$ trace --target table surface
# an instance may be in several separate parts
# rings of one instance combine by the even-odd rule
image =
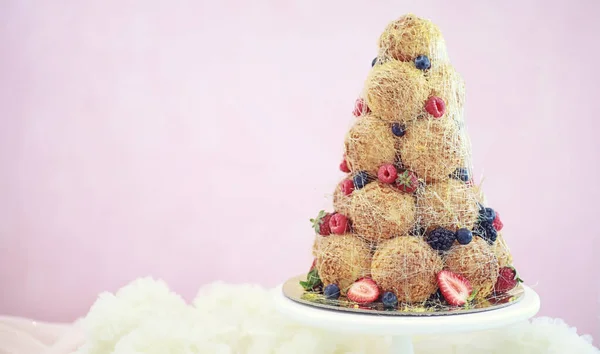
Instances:
[[[536,292],[528,287],[524,287],[525,294],[521,300],[510,306],[483,312],[440,316],[419,316],[415,317],[391,316],[352,313],[318,308],[296,302],[287,298],[283,293],[280,284],[275,301],[276,308],[281,313],[291,319],[309,326],[341,332],[368,334],[407,336],[419,334],[451,333],[483,330],[503,327],[530,319],[540,310],[540,299]]]

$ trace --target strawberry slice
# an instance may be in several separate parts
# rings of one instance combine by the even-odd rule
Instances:
[[[465,305],[473,290],[472,286],[467,279],[460,275],[447,270],[443,270],[437,274],[437,282],[441,292],[446,301],[451,305],[458,306]]]
[[[375,301],[380,295],[380,291],[376,283],[372,279],[368,278],[363,278],[358,280],[352,284],[347,292],[347,296],[349,300],[353,301],[359,304],[367,304]]]

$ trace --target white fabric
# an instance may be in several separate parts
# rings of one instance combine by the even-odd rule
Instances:
[[[165,283],[145,278],[134,281],[114,294],[102,293],[84,320],[72,325],[63,325],[35,323],[30,320],[0,317],[0,354],[72,354],[134,354],[138,353],[159,354],[181,353],[250,354],[310,354],[354,354],[387,353],[389,338],[374,336],[351,336],[316,330],[291,323],[277,314],[272,305],[273,290],[267,290],[255,285],[232,285],[216,283],[203,287],[191,305],[186,304],[182,298],[169,290]],[[560,319],[538,318],[508,328],[457,335],[414,337],[416,353],[455,354],[509,353],[514,354],[560,353],[571,354],[600,353],[591,343],[591,337],[579,335]]]

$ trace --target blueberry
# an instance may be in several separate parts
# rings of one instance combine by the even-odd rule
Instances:
[[[364,187],[369,181],[368,180],[368,175],[366,171],[359,171],[353,178],[354,185],[355,189],[360,189]]]
[[[457,231],[456,236],[457,240],[460,244],[465,245],[469,244],[472,241],[473,235],[471,231],[465,228],[462,228]]]
[[[451,177],[462,181],[464,182],[468,182],[470,178],[468,169],[466,168],[458,168],[452,173]]]
[[[432,66],[428,57],[424,55],[419,55],[414,60],[416,68],[422,70],[426,70],[430,68]]]
[[[339,287],[335,284],[330,284],[326,286],[324,290],[324,294],[327,299],[334,299],[332,300],[338,299],[340,295],[340,291]]]
[[[389,292],[384,292],[382,296],[382,302],[385,308],[394,308],[398,305],[398,300],[395,294],[391,292],[387,291]]]
[[[405,126],[399,123],[393,123],[392,126],[392,132],[395,136],[400,137],[402,137],[404,134],[405,136]]]
[[[376,56],[372,61],[372,67],[376,65],[378,59]]]

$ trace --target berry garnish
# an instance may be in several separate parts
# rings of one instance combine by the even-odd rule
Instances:
[[[430,68],[432,66],[428,57],[424,55],[419,55],[414,60],[416,68],[420,70],[426,70]]]
[[[467,303],[467,301],[471,295],[473,289],[469,281],[461,275],[446,270],[442,270],[437,275],[437,282],[442,295],[449,304],[455,306],[461,306]]]
[[[378,58],[379,57],[375,57],[372,61],[372,67],[376,65]]]
[[[329,226],[330,230],[332,233],[340,235],[345,233],[350,230],[349,229],[349,224],[348,220],[346,216],[342,214],[336,213],[331,216],[329,220]]]
[[[459,243],[463,245],[465,245],[469,244],[472,240],[473,236],[472,232],[468,229],[464,228],[460,228],[456,233],[456,238]]]
[[[347,161],[345,157],[344,158],[340,164],[339,168],[340,168],[341,171],[347,173],[351,172],[347,163]]]
[[[492,223],[484,221],[482,221],[477,224],[473,230],[473,234],[480,236],[481,238],[485,240],[491,245],[496,241],[497,237],[497,232]]]
[[[396,295],[392,292],[383,292],[382,298],[381,300],[385,308],[391,309],[396,307],[398,304],[398,300]]]
[[[315,270],[317,259],[315,258],[312,263],[311,268],[310,267],[309,271],[312,271],[314,268]]]
[[[483,207],[480,203],[479,208],[479,221],[491,223],[495,220],[496,215],[495,211],[491,208],[487,207]]]
[[[368,278],[362,278],[351,285],[348,290],[347,295],[348,299],[357,303],[362,304],[366,304],[370,303],[374,301],[378,298],[380,293],[379,289],[377,285],[372,279]]]
[[[396,181],[396,187],[402,191],[406,193],[413,193],[417,189],[419,184],[416,175],[412,172],[407,170],[397,176]]]
[[[387,164],[381,166],[378,171],[378,179],[383,183],[391,184],[392,183],[398,178],[396,167],[392,164]]]
[[[445,112],[445,102],[440,98],[435,96],[431,96],[427,101],[425,107],[426,111],[430,114],[435,118],[440,118]]]
[[[310,219],[311,224],[312,222],[313,227],[317,233],[318,234],[324,236],[330,235],[331,234],[330,225],[329,221],[332,216],[331,214],[326,212],[323,210],[321,210],[315,219]]]
[[[515,268],[508,266],[510,267],[504,267],[500,269],[498,278],[496,283],[494,287],[494,292],[497,294],[501,294],[506,292],[514,288],[518,283],[523,282],[519,277],[516,272]]]
[[[335,284],[328,284],[324,289],[324,295],[327,299],[331,299],[335,300],[339,298],[340,294],[340,290],[339,287]]]
[[[456,235],[453,231],[440,227],[428,232],[427,239],[427,243],[434,249],[440,251],[446,251],[450,249],[453,243],[456,239]]]
[[[440,300],[440,301],[444,300],[443,296],[440,289],[438,287],[438,289],[435,293],[430,296],[429,300]]]
[[[397,123],[393,123],[391,129],[393,134],[398,137],[401,137],[405,135],[405,127],[403,124]]]
[[[469,173],[468,169],[464,168],[457,168],[451,175],[450,177],[455,179],[460,180],[464,182],[468,182],[470,179]]]
[[[494,219],[492,223],[492,224],[497,231],[501,231],[503,227],[503,224],[501,220],[498,212],[494,213],[496,214]]]
[[[370,110],[367,105],[363,98],[358,98],[355,103],[355,107],[353,113],[353,115],[357,117],[361,116],[370,112]]]
[[[360,171],[353,177],[353,181],[355,189],[360,189],[364,187],[369,181],[368,175],[366,171]]]
[[[350,195],[354,190],[354,183],[352,180],[348,179],[345,180],[341,182],[341,190],[344,195]]]

